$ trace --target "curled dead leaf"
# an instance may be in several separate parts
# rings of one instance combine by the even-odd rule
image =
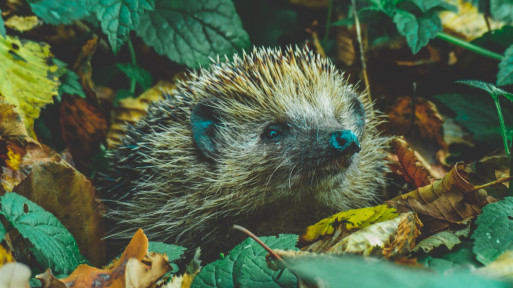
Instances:
[[[442,175],[437,174],[422,156],[411,148],[403,137],[399,138],[394,138],[390,144],[393,154],[389,156],[390,160],[389,166],[393,172],[400,175],[411,185],[415,187],[420,187],[425,186],[433,182],[435,178],[441,178]]]

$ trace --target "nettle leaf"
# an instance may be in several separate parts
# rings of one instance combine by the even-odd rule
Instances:
[[[499,88],[492,84],[487,82],[476,80],[459,80],[454,82],[464,84],[472,87],[481,89],[495,96],[503,95],[507,95],[510,94],[510,93],[500,88]]]
[[[22,236],[30,241],[33,246],[31,250],[42,265],[46,267],[51,268],[54,272],[67,274],[74,270],[80,264],[86,262],[85,258],[80,254],[78,246],[74,238],[59,221],[55,216],[46,211],[36,204],[24,197],[15,193],[7,193],[0,198],[1,212],[13,227],[17,229]]]
[[[513,84],[513,45],[512,45],[505,50],[504,55],[499,65],[499,70],[497,76],[497,80],[496,84],[499,86],[503,86]]]
[[[513,22],[513,1],[509,0],[490,0],[490,13],[493,19],[496,20],[505,22],[509,23]]]
[[[146,70],[138,65],[134,64],[126,63],[128,64],[123,64],[117,63],[116,66],[130,79],[132,79],[136,81],[141,87],[144,91],[148,90],[151,86],[153,79],[150,73]]]
[[[31,8],[35,15],[42,19],[44,22],[55,25],[62,24],[71,24],[73,21],[81,19],[89,15],[89,10],[87,9],[86,0],[76,0],[72,1],[66,0],[28,0],[29,4]]]
[[[265,256],[268,252],[252,239],[248,238],[231,250],[229,255],[223,259],[218,260],[203,267],[201,271],[195,278],[191,287],[294,287],[297,281],[295,276],[288,271],[274,271],[267,267]],[[282,234],[277,237],[272,236],[268,237],[261,237],[261,240],[272,249],[279,249],[298,250],[295,246],[298,236]]]
[[[478,261],[486,265],[494,261],[499,255],[508,250],[513,249],[513,197],[507,197],[501,201],[487,205],[483,209],[482,213],[475,222],[477,227],[470,238],[475,239],[473,250]]]
[[[396,25],[398,32],[406,38],[407,43],[413,54],[418,53],[422,47],[426,46],[431,39],[435,38],[438,33],[442,31],[442,26],[441,21],[436,12],[431,11],[426,13],[421,16],[417,17],[411,13],[403,10],[397,10],[396,14],[394,15],[393,20]]]
[[[100,21],[103,32],[107,35],[113,51],[116,55],[129,36],[129,32],[137,27],[145,11],[150,11],[154,9],[155,0],[91,0],[93,1],[89,6],[90,11],[97,11],[97,17]]]
[[[249,38],[241,23],[231,0],[198,0],[194,1],[184,0],[169,1],[165,0],[157,0],[155,4],[155,10],[144,14],[139,25],[136,30],[138,36],[142,38],[145,43],[153,47],[157,53],[164,55],[174,61],[192,68],[196,68],[210,63],[210,58],[219,55],[231,54],[241,49],[249,47]]]
[[[61,96],[65,93],[72,95],[77,95],[83,98],[87,97],[86,96],[84,92],[83,88],[79,80],[79,76],[74,72],[66,68],[66,72],[59,79],[61,82],[58,92],[60,97]]]
[[[468,273],[439,274],[431,271],[408,267],[370,258],[360,257],[341,257],[317,256],[315,257],[299,257],[296,259],[287,259],[290,267],[296,274],[308,284],[315,283],[314,287],[348,287],[371,288],[378,287],[385,288],[408,287],[464,287],[468,288],[493,287],[509,287],[506,283],[490,280]]]
[[[0,36],[6,37],[6,31],[4,21],[1,15],[2,15],[2,11],[0,8]]]

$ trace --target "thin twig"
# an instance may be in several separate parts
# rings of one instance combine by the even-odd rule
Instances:
[[[287,266],[286,262],[269,247],[264,243],[255,235],[252,232],[245,228],[239,225],[234,225],[233,228],[242,232],[246,234],[260,245],[273,257],[282,263],[284,267],[288,267]]]
[[[464,192],[467,193],[477,191],[477,190],[485,188],[498,184],[512,180],[513,180],[513,176],[509,176],[507,177],[506,177],[499,179],[496,180],[482,185],[476,186],[472,189],[468,191]]]
[[[364,80],[366,88],[367,88],[367,99],[369,103],[372,103],[372,99],[370,89],[370,82],[368,78],[367,71],[366,62],[362,38],[361,33],[361,28],[358,16],[355,0],[351,0],[352,2],[354,18],[355,18],[355,22],[357,35],[357,39],[359,44],[360,54],[360,59],[362,67]]]

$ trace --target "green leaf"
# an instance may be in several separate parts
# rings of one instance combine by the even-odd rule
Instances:
[[[425,254],[429,253],[436,248],[443,246],[447,247],[448,250],[452,250],[455,246],[461,243],[460,237],[468,237],[470,232],[470,226],[468,226],[462,230],[454,231],[443,231],[424,239],[416,245],[413,251],[416,252],[422,250]]]
[[[458,11],[457,7],[454,6],[444,1],[440,0],[410,0],[424,13],[430,11],[435,11],[448,10],[453,12],[457,12]]]
[[[135,64],[131,64],[129,63],[125,64],[121,64],[117,63],[116,66],[130,79],[132,79],[136,81],[141,87],[144,91],[145,91],[150,88],[153,80],[151,75],[148,71],[141,67]]]
[[[179,259],[182,255],[186,248],[185,248],[181,246],[169,244],[161,242],[156,242],[150,241],[149,244],[148,251],[159,253],[167,255],[170,262],[173,262]],[[173,267],[172,272],[176,273],[177,270],[178,272],[178,267],[175,263],[171,263],[172,269]]]
[[[475,239],[473,251],[475,254],[478,261],[486,265],[494,261],[499,255],[508,250],[513,249],[513,197],[506,197],[504,200],[486,205],[483,209],[482,213],[475,222],[477,227],[470,238]]]
[[[490,0],[490,13],[493,19],[496,20],[511,23],[513,22],[513,1],[509,0]]]
[[[50,213],[46,211],[36,204],[22,196],[15,193],[7,193],[0,198],[1,212],[15,229],[16,228],[25,239],[28,239],[33,246],[31,250],[34,254],[39,262],[45,267],[51,268],[54,272],[67,274],[74,270],[80,264],[86,262],[85,258],[80,254],[78,246],[74,238],[58,220]]]
[[[288,271],[274,271],[268,268],[266,263],[265,256],[268,252],[252,239],[248,238],[233,249],[227,257],[206,265],[196,277],[191,287],[289,287],[293,287],[297,281],[295,277]],[[283,249],[296,250],[295,245],[297,241],[297,235],[288,235],[282,234],[277,237],[261,237],[261,240],[272,249]],[[276,277],[281,273],[280,278]]]
[[[155,10],[144,14],[136,31],[138,36],[142,38],[145,43],[153,47],[157,53],[164,55],[176,62],[195,68],[208,65],[211,57],[216,57],[220,55],[231,54],[243,48],[248,48],[250,43],[247,34],[244,30],[231,0],[198,0],[194,1],[184,0],[167,1],[163,0],[157,0],[155,4]]]
[[[499,70],[497,76],[497,82],[496,82],[498,86],[503,86],[513,84],[513,45],[512,45],[508,48],[507,48],[501,61],[499,64]],[[513,99],[509,99],[512,100],[513,102]]]
[[[0,36],[6,37],[6,32],[5,25],[3,19],[1,15],[2,15],[2,11],[0,8]]]
[[[448,275],[436,273],[432,271],[392,264],[393,263],[362,257],[341,257],[317,256],[315,257],[300,257],[296,259],[287,259],[290,267],[300,278],[306,280],[307,283],[316,283],[315,287],[349,287],[370,288],[378,287],[382,288],[413,287],[423,288],[427,287],[448,288],[456,287],[475,288],[488,287],[486,288],[499,287],[509,287],[506,283],[499,282],[482,278],[472,274],[466,273],[448,274]]]
[[[493,100],[481,93],[456,94],[440,94],[433,97],[443,103],[458,115],[453,119],[473,133],[475,141],[493,146],[497,146],[502,143],[501,132],[497,112]],[[505,123],[513,123],[513,113],[506,113],[502,113],[505,119]],[[513,128],[511,124],[507,127]],[[508,110],[504,106],[503,110]]]
[[[61,96],[65,93],[72,95],[77,95],[83,98],[87,97],[86,96],[83,90],[83,88],[79,80],[79,76],[74,72],[68,69],[66,69],[66,73],[59,78],[60,82],[61,80],[61,84],[59,87],[59,96]]]
[[[483,265],[475,260],[475,256],[472,251],[473,243],[467,240],[458,245],[451,251],[438,257],[434,257],[427,255],[418,259],[418,262],[429,268],[430,268],[442,273],[446,272],[448,270],[460,269],[470,268],[471,266],[478,267]]]
[[[493,84],[482,81],[476,80],[459,80],[455,82],[457,83],[464,84],[472,87],[481,89],[495,96],[503,95],[506,94],[510,94],[510,93],[493,85]]]
[[[116,55],[118,53],[121,47],[125,42],[129,36],[129,32],[137,27],[145,11],[150,11],[154,9],[155,0],[95,0],[98,2],[90,4],[90,11],[97,11],[97,16],[100,21],[103,32],[107,35],[113,51]]]
[[[393,20],[396,25],[398,32],[406,38],[407,43],[413,54],[418,53],[422,47],[426,46],[431,39],[435,38],[438,32],[442,31],[441,20],[435,12],[428,12],[421,16],[417,17],[410,13],[403,10],[397,10],[396,14],[394,15]]]
[[[29,5],[31,6],[33,13],[44,21],[44,22],[55,25],[62,24],[71,24],[73,21],[81,19],[89,15],[89,10],[87,9],[86,0],[76,0],[72,1],[68,0],[29,0]]]

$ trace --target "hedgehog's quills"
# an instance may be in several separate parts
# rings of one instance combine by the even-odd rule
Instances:
[[[301,233],[304,228],[318,220],[341,210],[371,205],[382,192],[385,166],[383,147],[386,139],[378,136],[376,129],[378,119],[372,111],[371,104],[351,86],[329,60],[323,59],[309,51],[289,49],[285,51],[268,49],[255,49],[252,53],[224,63],[218,61],[206,69],[193,73],[163,100],[152,104],[146,117],[128,130],[123,145],[107,154],[111,164],[110,176],[102,180],[99,186],[110,209],[107,216],[112,238],[130,238],[138,227],[142,227],[149,239],[193,247],[201,245],[212,253],[218,253],[220,249],[227,249],[242,239],[230,231],[233,224],[240,224],[261,235],[284,233]]]

